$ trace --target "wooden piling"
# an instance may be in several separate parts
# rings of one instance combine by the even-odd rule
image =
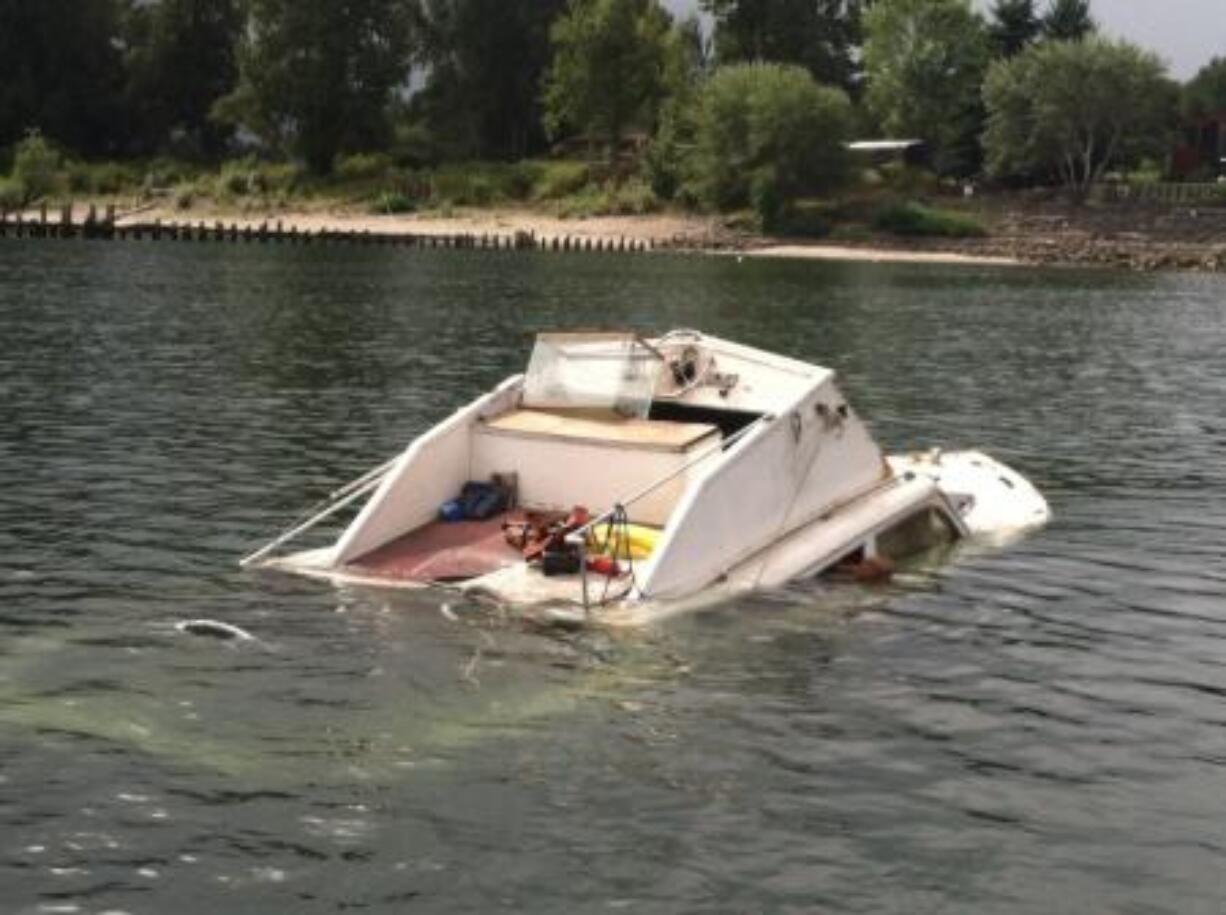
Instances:
[[[533,230],[520,229],[504,234],[486,231],[434,233],[372,231],[368,229],[305,229],[280,219],[242,225],[218,220],[213,223],[155,219],[149,222],[134,222],[117,226],[116,204],[90,204],[78,223],[72,201],[55,205],[54,212],[49,211],[49,203],[42,201],[34,219],[0,209],[0,237],[114,239],[199,241],[307,244],[321,242],[415,248],[466,250],[497,250],[612,253],[641,252],[677,246],[677,239],[655,242],[645,239],[561,234],[539,235]]]

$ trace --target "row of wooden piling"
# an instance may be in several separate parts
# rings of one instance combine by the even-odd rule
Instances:
[[[113,204],[102,210],[91,204],[82,219],[75,218],[71,204],[54,213],[44,204],[35,215],[0,211],[0,238],[85,239],[311,244],[316,243],[341,243],[428,248],[613,252],[640,252],[652,250],[652,242],[638,239],[573,236],[539,236],[533,231],[517,231],[509,234],[372,232],[368,230],[320,229],[312,231],[282,221],[247,224],[212,222],[165,222],[158,218],[148,222],[118,221]]]

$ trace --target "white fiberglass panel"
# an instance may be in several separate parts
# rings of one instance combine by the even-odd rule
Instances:
[[[442,503],[457,496],[470,474],[472,427],[482,415],[494,415],[508,408],[518,394],[520,377],[516,376],[503,383],[499,388],[460,410],[413,442],[338,542],[335,557],[336,564],[351,562],[434,519]]]
[[[637,523],[664,526],[685,490],[688,474],[681,471],[699,454],[716,446],[714,439],[698,441],[683,450],[665,451],[589,444],[564,439],[506,435],[478,428],[473,438],[472,471],[474,479],[488,479],[494,474],[516,474],[520,503],[527,508],[566,511],[581,505],[595,514],[606,511],[659,480],[678,474],[646,497],[629,506],[630,518]]]
[[[881,483],[889,473],[880,450],[859,420],[850,411],[831,380],[737,447],[689,490],[644,577],[643,592],[650,598],[679,598],[715,582],[741,562],[797,529]]]

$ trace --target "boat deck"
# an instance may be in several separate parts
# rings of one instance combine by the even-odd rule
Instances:
[[[428,583],[465,581],[522,563],[522,554],[506,542],[502,528],[505,514],[485,521],[434,522],[399,538],[348,565],[353,572],[380,578]]]

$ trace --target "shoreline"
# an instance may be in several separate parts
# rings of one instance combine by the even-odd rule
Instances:
[[[985,239],[909,238],[876,234],[852,242],[836,238],[807,240],[767,236],[728,227],[722,218],[675,212],[633,215],[566,218],[531,208],[462,209],[451,213],[371,214],[343,206],[242,208],[208,205],[184,209],[162,201],[116,210],[114,226],[121,228],[159,224],[170,229],[221,225],[241,231],[277,228],[302,235],[337,233],[402,238],[530,236],[533,246],[558,250],[648,250],[737,255],[741,257],[854,262],[983,266],[1090,266],[1137,271],[1226,272],[1226,211],[1192,210],[1182,216],[1196,231],[1171,223],[1179,214],[1140,214],[1150,220],[1148,226],[1131,210],[1007,213]],[[76,202],[71,213],[73,224],[85,224],[92,205],[99,214],[118,200]],[[32,224],[42,216],[39,210],[26,210],[23,217]],[[49,223],[62,220],[60,209],[48,207]]]

